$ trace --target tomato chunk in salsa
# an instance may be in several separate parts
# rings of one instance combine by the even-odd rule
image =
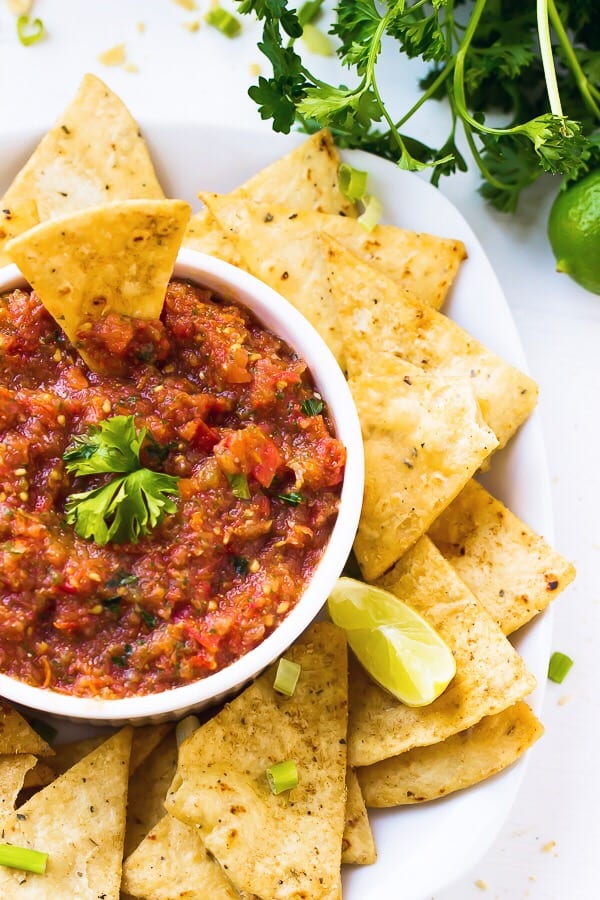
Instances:
[[[287,344],[264,328],[246,309],[200,286],[174,279],[169,285],[161,321],[143,322],[111,315],[81,332],[81,343],[91,357],[107,361],[103,375],[90,371],[32,291],[16,289],[0,298],[0,671],[31,684],[79,696],[120,697],[160,691],[200,679],[230,664],[266,638],[293,608],[322,555],[337,515],[346,457],[305,365]],[[65,501],[74,492],[101,485],[111,476],[76,477],[66,471],[63,455],[76,435],[87,435],[90,426],[113,416],[133,416],[137,427],[149,430],[142,452],[143,465],[178,478],[177,510],[137,543],[100,545],[79,537],[65,519]],[[236,476],[245,478],[247,498],[232,488]]]

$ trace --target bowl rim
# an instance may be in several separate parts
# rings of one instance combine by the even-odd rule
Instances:
[[[216,703],[239,690],[257,676],[289,647],[320,612],[350,552],[358,525],[362,504],[364,484],[364,457],[361,427],[348,384],[330,349],[314,328],[292,304],[263,282],[246,272],[220,259],[183,247],[177,257],[172,277],[188,279],[230,296],[242,305],[248,307],[263,325],[284,339],[307,363],[317,389],[326,403],[338,437],[346,448],[347,456],[338,515],[325,549],[306,588],[294,608],[272,634],[243,656],[219,671],[189,684],[150,694],[121,698],[80,697],[30,685],[0,672],[0,697],[32,710],[70,720],[100,725],[134,723],[172,719]],[[0,291],[4,292],[28,283],[17,267],[12,264],[0,269]]]

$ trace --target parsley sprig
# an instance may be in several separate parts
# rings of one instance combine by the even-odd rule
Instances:
[[[63,456],[67,471],[79,476],[113,473],[119,475],[101,486],[87,491],[73,493],[68,497],[65,509],[67,523],[74,525],[75,531],[80,537],[93,540],[96,544],[137,542],[177,509],[173,496],[178,496],[178,478],[143,467],[140,461],[140,452],[147,435],[147,429],[136,430],[134,416],[114,416],[89,429],[88,435],[77,436]]]
[[[545,172],[562,174],[573,180],[600,162],[600,69],[597,52],[600,27],[597,0],[501,0],[477,0],[468,8],[462,0],[344,0],[338,4],[330,33],[338,37],[337,57],[354,73],[356,83],[352,87],[327,83],[310,72],[295,46],[304,26],[286,0],[238,0],[240,13],[254,13],[263,23],[263,37],[259,47],[272,64],[272,76],[261,76],[249,91],[263,119],[273,119],[273,130],[288,133],[296,123],[309,132],[329,125],[341,146],[359,147],[395,161],[403,169],[418,170],[432,166],[432,180],[436,185],[442,176],[468,167],[457,145],[458,132],[463,130],[468,148],[483,178],[481,191],[497,209],[515,210],[521,190]],[[423,92],[413,107],[398,119],[392,116],[378,84],[377,65],[384,41],[396,41],[402,54],[431,63],[430,71],[420,84]],[[405,133],[405,126],[426,101],[446,98],[449,112],[449,133],[440,147],[431,147]],[[510,118],[506,127],[492,127],[485,118],[490,111],[502,111]]]

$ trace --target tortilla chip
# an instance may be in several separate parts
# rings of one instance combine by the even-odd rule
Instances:
[[[367,865],[375,863],[377,856],[376,849],[363,796],[356,773],[352,768],[348,767],[346,777],[347,796],[346,805],[346,821],[342,844],[342,863]]]
[[[9,206],[4,206],[0,211],[0,266],[8,265],[11,261],[4,249],[6,243],[16,236],[38,224],[39,220],[36,203],[32,200],[25,200]]]
[[[31,900],[74,897],[92,900],[118,900],[121,873],[131,729],[125,728],[105,742],[66,773],[39,792],[2,822],[3,843],[35,849],[49,854],[45,876],[0,867],[0,896],[25,898]]]
[[[0,819],[15,810],[17,798],[24,785],[27,774],[36,765],[37,759],[33,754],[23,754],[11,755],[0,755]]]
[[[27,772],[23,785],[23,790],[37,789],[45,786],[51,783],[56,777],[56,771],[46,762],[37,760],[33,768]],[[54,757],[51,757],[52,761],[54,761]]]
[[[240,895],[227,878],[218,863],[208,855],[197,826],[186,824],[169,815],[164,815],[124,864],[122,886],[124,891],[147,900],[228,900],[239,900]]]
[[[349,755],[352,766],[367,766],[416,747],[437,743],[479,722],[483,717],[500,712],[528,695],[535,688],[535,679],[527,670],[523,661],[484,608],[477,601],[427,537],[423,537],[377,584],[393,593],[427,619],[449,646],[456,660],[456,675],[444,693],[428,706],[413,708],[404,705],[370,680],[360,665],[354,663],[350,685]]]
[[[43,139],[4,195],[1,205],[6,208],[26,201],[35,201],[41,221],[113,201],[131,199],[158,199],[164,196],[138,126],[121,100],[96,76],[88,74],[82,80],[78,93],[54,126]]]
[[[76,346],[78,331],[84,323],[110,313],[155,320],[160,316],[166,291],[190,211],[188,204],[178,200],[129,200],[89,209],[41,224],[9,242],[5,249],[40,297],[45,307]]]
[[[486,717],[470,728],[432,746],[416,748],[401,755],[358,770],[358,778],[368,807],[387,807],[433,800],[482,781],[512,764],[543,734],[543,727],[526,703],[521,702],[493,716]]]
[[[471,480],[445,511],[438,517],[429,530],[429,536],[442,554],[506,634],[511,634],[548,606],[553,599],[572,582],[575,576],[575,567],[548,545],[546,541],[490,494],[476,480]]]
[[[393,354],[431,373],[446,376],[469,378],[484,419],[497,436],[501,448],[529,415],[537,402],[538,390],[534,381],[490,351],[450,319],[421,302],[384,275],[376,272],[336,242],[324,235],[323,240],[329,267],[328,277],[346,347],[346,362],[349,372],[371,370],[371,360],[383,352]]]
[[[19,713],[6,702],[0,699],[0,754],[33,754],[39,756],[52,756],[54,751],[34,730]]]
[[[168,812],[189,824],[198,824],[207,849],[215,856],[236,888],[276,900],[280,898],[339,898],[342,839],[345,814],[346,728],[347,723],[346,642],[343,632],[328,622],[315,623],[284,655],[301,666],[301,675],[293,697],[287,698],[273,691],[275,665],[180,746],[178,770],[165,804]],[[265,772],[270,765],[289,759],[296,761],[300,781],[295,789],[277,796],[270,792]]]
[[[467,378],[442,378],[426,373],[401,359],[381,354],[373,364],[374,374],[362,374],[350,379],[349,384],[360,417],[365,453],[365,490],[362,512],[354,550],[364,577],[370,581],[384,573],[429,527],[433,521],[462,488],[497,444],[495,436],[483,422]]]
[[[202,198],[225,231],[235,237],[242,257],[251,265],[261,250],[263,257],[293,272],[293,260],[288,260],[287,247],[289,243],[320,233],[329,235],[362,260],[415,294],[422,302],[437,308],[442,305],[466,254],[462,241],[441,238],[426,234],[419,234],[389,225],[378,225],[371,231],[366,230],[357,219],[308,211],[292,196],[285,206],[281,198],[272,198],[260,203],[255,195],[245,198],[238,192],[226,195],[201,194]]]
[[[133,775],[152,753],[170,731],[172,727],[169,723],[161,725],[154,725],[137,727],[133,729],[129,767],[129,776]],[[102,745],[106,739],[106,735],[98,734],[91,737],[58,745],[55,748],[55,756],[47,762],[53,770],[56,776],[63,774],[93,750]]]
[[[177,768],[178,750],[174,733],[167,736],[153,751],[130,779],[124,855],[128,857],[165,814],[164,802]]]
[[[353,204],[344,197],[339,188],[338,173],[340,159],[329,130],[325,129],[311,136],[298,147],[254,175],[245,184],[228,194],[230,198],[246,198],[261,202],[285,204],[301,210],[311,210],[349,217],[356,216],[356,210]],[[205,209],[193,216],[189,223],[183,243],[185,247],[215,256],[241,268],[245,268],[244,261],[237,247],[236,241],[223,229],[211,213]]]

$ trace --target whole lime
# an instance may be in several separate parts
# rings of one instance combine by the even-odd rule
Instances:
[[[600,169],[599,168],[558,194],[551,208],[548,224],[548,233],[551,246],[557,261],[557,271],[566,273],[578,283],[589,291],[600,294]]]

